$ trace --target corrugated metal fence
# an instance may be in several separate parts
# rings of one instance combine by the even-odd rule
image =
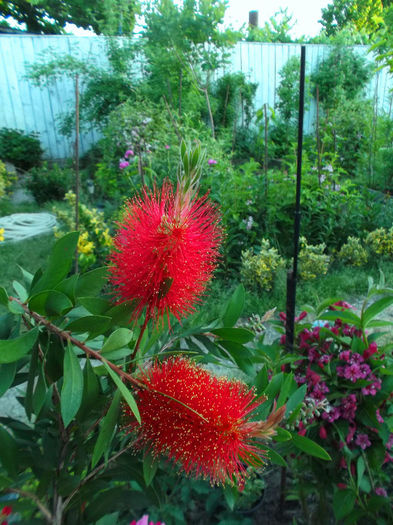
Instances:
[[[105,63],[106,37],[48,36],[17,35],[0,35],[0,127],[15,128],[29,132],[34,131],[39,133],[47,157],[59,159],[71,156],[73,148],[72,140],[67,140],[57,130],[57,120],[59,115],[74,104],[74,84],[69,78],[61,78],[48,88],[36,88],[26,77],[26,63],[33,64],[43,57],[42,53],[49,48],[53,53],[68,54],[90,61]],[[265,103],[275,108],[276,90],[280,81],[279,72],[291,56],[300,56],[300,44],[279,44],[242,42],[237,44],[233,50],[231,61],[226,71],[241,71],[247,75],[248,79],[258,84],[254,107],[259,108]],[[391,106],[393,81],[387,70],[383,69],[375,73],[368,89],[368,97],[375,99],[380,110],[389,111]],[[306,74],[310,74],[329,53],[331,48],[326,45],[317,45],[307,44],[306,49]],[[96,131],[81,134],[81,152],[86,151],[98,138]],[[312,103],[305,116],[305,132],[311,131],[315,120],[315,104]],[[355,46],[356,51],[366,57],[369,49],[365,46]],[[372,55],[368,55],[368,60],[373,61]]]

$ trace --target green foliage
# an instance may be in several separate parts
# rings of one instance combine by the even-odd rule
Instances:
[[[366,243],[369,247],[372,253],[378,255],[389,256],[393,255],[393,226],[389,229],[383,228],[379,228],[369,233],[366,238]]]
[[[314,280],[317,276],[326,274],[330,263],[330,257],[324,253],[327,246],[323,243],[316,245],[309,245],[305,237],[300,237],[300,247],[298,259],[299,267],[299,275],[302,280]]]
[[[104,263],[112,246],[112,239],[109,232],[109,228],[104,220],[103,212],[98,211],[96,208],[92,208],[83,203],[79,203],[79,227],[80,235],[78,241],[78,262],[82,270],[86,270],[88,267],[99,265]],[[75,230],[75,195],[72,191],[68,191],[65,195],[66,206],[57,203],[52,209],[61,224],[56,232],[56,237],[60,238],[66,233]]]
[[[392,322],[381,319],[393,302],[393,289],[386,287],[383,278],[377,286],[369,278],[369,290],[358,312],[346,302],[331,298],[322,301],[316,309],[308,309],[310,320],[306,311],[301,314],[295,325],[295,345],[291,355],[283,345],[279,355],[288,357],[288,368],[295,373],[297,384],[302,384],[306,391],[303,405],[299,412],[289,418],[289,427],[297,432],[297,438],[311,438],[331,456],[331,462],[323,462],[314,458],[310,450],[308,456],[297,455],[287,456],[293,476],[293,485],[289,489],[290,499],[300,500],[306,521],[311,515],[309,504],[311,494],[314,502],[312,515],[319,516],[323,510],[328,516],[333,513],[338,521],[364,523],[378,519],[383,523],[391,522],[391,495],[384,495],[383,487],[390,487],[390,469],[385,460],[390,454],[392,438],[391,416],[392,410],[390,395],[392,361],[389,353],[390,341],[381,337],[380,328],[390,330]],[[285,452],[290,453],[291,448],[287,447]]]
[[[293,41],[289,33],[295,25],[292,21],[293,16],[288,14],[288,8],[284,9],[280,8],[268,22],[266,22],[262,28],[251,26],[248,27],[246,37],[246,41],[255,42],[274,42],[287,43]]]
[[[381,25],[383,20],[382,18],[383,4],[386,4],[380,0],[363,0],[357,1],[353,0],[349,1],[343,0],[333,0],[326,8],[322,8],[322,20],[319,20],[323,26],[325,31],[328,36],[335,35],[340,30],[348,25],[352,24],[359,31],[363,31],[366,35],[371,35],[377,31]]]
[[[131,32],[135,21],[135,15],[138,10],[138,2],[134,0],[130,1],[120,0],[94,0],[88,4],[80,0],[72,0],[62,1],[61,5],[55,0],[40,0],[32,2],[21,0],[6,0],[0,4],[0,15],[26,25],[27,32],[38,34],[58,34],[65,33],[65,25],[69,23],[87,29],[92,28],[95,33],[118,34],[125,32]]]
[[[14,129],[2,128],[0,130],[0,158],[14,164],[18,169],[27,170],[35,166],[39,166],[41,162],[41,159],[43,152],[37,133],[25,133],[22,131]]]
[[[9,182],[5,165],[0,159],[0,199],[5,196],[7,185],[8,187]]]
[[[336,108],[341,104],[343,99],[353,100],[362,94],[371,77],[371,67],[365,58],[357,53],[351,48],[340,45],[336,45],[332,49],[328,57],[320,63],[317,70],[311,76],[311,81],[314,86],[314,96],[317,85],[319,89],[319,98],[325,110]]]
[[[220,77],[212,89],[212,94],[216,99],[214,115],[214,119],[215,125],[219,128],[232,128],[241,114],[241,127],[248,128],[253,117],[253,100],[257,87],[256,83],[247,82],[245,75],[242,73],[231,73]]]
[[[276,108],[278,113],[272,111],[269,135],[273,150],[272,154],[275,158],[282,159],[286,157],[291,149],[296,140],[299,109],[300,64],[300,59],[296,56],[292,56],[287,62],[280,71],[280,82],[276,92],[277,98]],[[308,107],[309,93],[309,82],[307,77],[305,80],[305,111]],[[261,127],[264,124],[261,118]]]
[[[32,193],[38,204],[42,204],[51,200],[62,200],[67,192],[73,184],[73,171],[69,168],[62,168],[57,164],[51,165],[45,161],[42,166],[33,168],[29,171],[26,186]]]
[[[361,266],[367,263],[368,257],[367,252],[364,247],[363,247],[359,238],[349,236],[346,243],[343,245],[337,255],[338,259],[349,265],[357,267],[357,266]]]
[[[241,278],[245,285],[252,288],[257,288],[262,291],[264,290],[268,291],[272,289],[276,273],[286,265],[283,259],[279,254],[276,248],[272,247],[267,239],[262,239],[260,250],[255,256],[251,250],[245,250],[242,254]]]

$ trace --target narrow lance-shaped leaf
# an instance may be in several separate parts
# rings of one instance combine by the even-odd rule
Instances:
[[[38,326],[17,338],[6,340],[0,340],[0,364],[11,363],[17,361],[27,354],[33,346],[37,338],[38,334]]]
[[[61,392],[61,413],[65,427],[67,427],[73,419],[77,413],[81,404],[83,392],[83,374],[81,369],[79,360],[75,354],[72,346],[70,343],[65,351],[64,362],[64,375],[63,384]]]
[[[143,474],[146,485],[147,486],[149,486],[153,480],[158,468],[158,462],[150,453],[146,453],[144,456],[143,463]]]
[[[61,282],[67,275],[71,268],[72,262],[77,244],[79,235],[79,232],[70,232],[58,240],[54,246],[50,255],[46,269],[40,278],[33,285],[32,293],[38,293],[39,291],[51,289]]]
[[[236,289],[232,296],[227,305],[226,310],[222,318],[224,326],[229,327],[233,326],[236,322],[242,313],[244,308],[245,300],[245,290],[243,285],[241,283]]]
[[[302,436],[296,433],[292,433],[292,439],[295,446],[302,451],[312,456],[325,460],[330,461],[331,459],[330,455],[321,447],[316,443],[310,439],[304,436]]]
[[[111,442],[113,435],[114,429],[118,419],[119,414],[121,394],[119,390],[117,390],[114,396],[113,400],[109,409],[103,420],[102,420],[98,437],[94,447],[92,458],[92,467],[93,469],[108,448]]]
[[[116,385],[119,389],[123,397],[129,406],[132,412],[140,425],[141,421],[140,413],[134,398],[129,390],[119,377],[109,366],[104,360],[103,363],[109,374]]]

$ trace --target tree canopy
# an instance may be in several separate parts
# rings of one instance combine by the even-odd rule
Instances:
[[[6,23],[12,20],[18,23],[26,25],[26,32],[40,34],[59,34],[64,33],[64,29],[67,23],[74,24],[79,27],[92,30],[97,34],[115,34],[130,33],[133,29],[136,11],[138,12],[139,4],[138,0],[31,0],[0,0],[0,16],[4,18]]]

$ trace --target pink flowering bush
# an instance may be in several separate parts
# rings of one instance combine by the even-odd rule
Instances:
[[[387,520],[380,523],[393,522],[391,511],[392,494],[388,487],[393,459],[393,378],[391,344],[384,342],[383,333],[374,330],[391,324],[374,318],[393,302],[392,290],[378,291],[374,290],[365,302],[358,316],[350,305],[341,301],[330,305],[325,301],[314,323],[309,321],[305,311],[300,315],[296,324],[295,351],[298,357],[288,365],[298,386],[304,385],[305,397],[303,407],[291,417],[295,429],[302,436],[308,437],[319,443],[331,456],[332,462],[322,462],[315,458],[298,456],[293,458],[293,467],[297,473],[312,472],[312,479],[306,480],[310,492],[317,492],[323,505],[332,504],[336,519],[349,523],[368,523],[377,516]],[[280,314],[281,320],[285,327],[286,315]],[[280,339],[280,344],[285,344],[285,334]]]

